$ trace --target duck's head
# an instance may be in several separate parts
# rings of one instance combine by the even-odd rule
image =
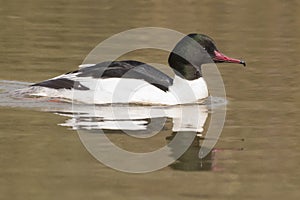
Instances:
[[[207,51],[211,58],[215,63],[220,63],[224,62],[231,63],[235,63],[242,64],[243,66],[247,66],[246,65],[245,61],[228,57],[221,53],[217,48],[213,39],[206,35],[202,34],[196,34],[192,33],[194,34],[189,34],[188,36],[200,44],[203,48],[203,49]]]
[[[169,57],[169,64],[175,71],[175,73],[189,80],[197,79],[201,74],[201,65],[208,63],[234,63],[241,64],[246,67],[245,61],[229,57],[220,52],[217,47],[213,39],[206,35],[193,33],[186,36],[181,40],[177,44],[171,53]]]

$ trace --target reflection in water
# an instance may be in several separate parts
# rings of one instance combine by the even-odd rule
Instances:
[[[167,136],[161,138],[168,144],[177,134],[181,134],[180,145],[184,146],[187,145],[189,146],[188,150],[174,163],[170,165],[171,168],[177,170],[191,171],[200,170],[215,170],[214,161],[214,148],[204,159],[199,159],[200,142],[204,139],[203,135],[205,135],[203,127],[209,116],[209,107],[206,105],[194,105],[163,107],[137,106],[113,105],[115,106],[110,105],[108,106],[104,106],[88,107],[75,110],[78,106],[75,106],[73,112],[59,111],[55,113],[57,114],[69,117],[69,119],[64,123],[59,125],[70,127],[75,130],[85,130],[85,134],[91,133],[110,134],[126,134],[138,138],[148,138],[153,136],[162,130],[168,132]],[[194,140],[190,146],[190,137],[192,133]],[[176,155],[177,147],[170,150]],[[103,148],[107,144],[99,144],[99,148]],[[174,156],[171,152],[170,157]]]
[[[214,163],[214,149],[210,151],[210,153],[202,159],[199,159],[198,154],[199,154],[200,146],[201,148],[200,143],[203,138],[198,135],[199,136],[196,136],[193,142],[188,149],[177,161],[170,165],[171,168],[176,170],[191,171],[195,171],[199,170],[204,171],[211,170],[215,170]],[[172,140],[173,138],[177,133],[171,133],[173,134],[165,139],[169,140]]]

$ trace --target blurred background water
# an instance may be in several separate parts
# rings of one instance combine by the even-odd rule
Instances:
[[[0,80],[12,80],[28,82],[37,82],[76,69],[90,51],[100,42],[112,35],[132,28],[154,26],[173,29],[185,33],[197,32],[207,34],[215,39],[220,50],[228,56],[246,59],[248,66],[244,68],[228,64],[218,65],[225,84],[228,100],[226,122],[220,139],[208,160],[201,161],[197,157],[198,148],[192,146],[188,153],[176,163],[161,170],[146,174],[129,174],[116,171],[101,164],[90,155],[81,143],[76,132],[59,125],[69,118],[33,109],[2,106],[0,118],[0,199],[131,199],[283,199],[299,199],[300,173],[299,119],[300,107],[299,84],[300,66],[299,62],[300,8],[299,1],[291,0],[242,1],[234,0],[229,1],[211,0],[164,1],[160,0],[142,1],[86,1],[80,0],[68,1],[64,0],[42,1],[0,0],[0,63],[1,69]],[[165,52],[156,52],[149,58],[146,50],[133,54],[131,58],[146,62],[156,61],[165,64],[168,56]],[[166,130],[161,133],[163,140],[155,139],[147,143],[149,149],[165,144],[174,134],[168,128],[171,122],[167,121]],[[117,134],[113,134],[110,139],[126,146],[128,140]],[[136,150],[143,149],[143,145],[137,145]],[[190,163],[185,167],[181,167],[185,163]],[[200,170],[188,170],[194,167]]]

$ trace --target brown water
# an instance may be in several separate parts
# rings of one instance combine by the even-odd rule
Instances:
[[[300,66],[299,62],[300,8],[299,1],[288,0],[260,1],[256,0],[250,1],[195,1],[191,0],[182,2],[154,0],[150,1],[75,1],[56,0],[52,1],[22,0],[9,1],[0,0],[0,52],[1,80],[15,80],[29,82],[40,81],[74,69],[97,44],[113,34],[135,27],[156,26],[174,29],[186,33],[195,32],[206,33],[216,40],[219,48],[227,55],[245,59],[248,65],[246,69],[228,64],[219,65],[224,81],[229,102],[226,123],[216,148],[221,150],[212,153],[211,158],[203,163],[208,166],[191,170],[175,164],[158,171],[146,174],[129,174],[116,171],[101,164],[88,153],[81,143],[76,132],[57,125],[65,121],[66,117],[24,108],[1,107],[0,134],[0,199],[168,199],[299,199],[300,177],[299,115],[300,107],[299,84]],[[181,159],[182,163],[191,162],[190,166],[201,164],[198,159],[191,154]],[[136,58],[142,61],[150,61],[140,53]],[[166,58],[162,56],[157,59],[164,63]],[[172,132],[167,132],[163,137],[172,136]],[[189,152],[198,151],[191,148]]]

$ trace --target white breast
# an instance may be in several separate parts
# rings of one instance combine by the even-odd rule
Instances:
[[[170,93],[176,98],[176,104],[183,104],[196,102],[201,99],[207,98],[208,96],[208,91],[207,86],[205,80],[201,77],[197,79],[189,81],[190,80],[183,79],[177,76],[175,76],[173,84],[169,89]]]

